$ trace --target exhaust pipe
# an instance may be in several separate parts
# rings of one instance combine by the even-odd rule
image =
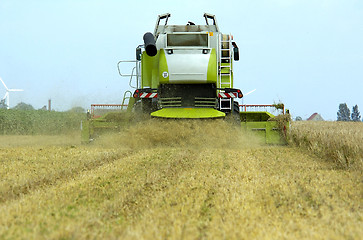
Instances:
[[[152,33],[148,32],[146,33],[145,33],[143,37],[144,43],[144,47],[146,52],[148,56],[155,56],[157,54],[157,50],[154,35]]]

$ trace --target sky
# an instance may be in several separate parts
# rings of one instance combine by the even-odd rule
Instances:
[[[135,60],[135,47],[143,43],[142,38],[145,32],[153,32],[158,14],[171,13],[168,24],[185,24],[189,21],[199,24],[204,24],[203,13],[215,14],[221,32],[232,34],[240,49],[240,60],[234,64],[234,87],[239,88],[245,93],[257,89],[243,99],[243,104],[269,104],[283,102],[290,111],[293,117],[299,116],[305,119],[317,111],[325,120],[336,120],[339,103],[346,103],[350,109],[357,104],[363,114],[363,0],[238,0],[224,1],[158,0],[150,1],[88,0],[0,0],[0,76],[9,88],[22,88],[24,92],[10,92],[10,108],[21,102],[29,103],[36,109],[42,108],[51,98],[53,110],[65,111],[77,106],[87,109],[94,103],[121,103],[125,90],[132,90],[129,86],[129,79],[119,76],[116,63],[121,60]],[[132,66],[126,64],[122,68],[122,72],[130,74]],[[0,99],[5,95],[5,88],[0,84]]]

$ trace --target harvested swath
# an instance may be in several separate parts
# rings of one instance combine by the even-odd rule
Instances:
[[[134,125],[120,133],[102,136],[92,144],[85,146],[75,145],[71,137],[53,146],[48,144],[49,138],[44,138],[44,143],[37,144],[28,136],[29,146],[19,145],[0,148],[0,195],[8,197],[0,203],[0,238],[7,239],[291,239],[360,239],[363,234],[361,199],[363,186],[361,171],[354,169],[337,169],[329,162],[290,146],[267,146],[254,141],[253,137],[222,121],[170,121],[162,123],[153,120]]]
[[[85,170],[62,181],[47,184],[43,188],[32,190],[26,195],[0,205],[0,237],[6,239],[281,239],[360,239],[363,233],[361,213],[361,193],[356,189],[362,189],[361,176],[358,171],[347,172],[332,169],[330,164],[308,156],[291,147],[269,147],[236,149],[188,148],[175,148],[158,147],[136,151],[96,168]],[[72,165],[71,161],[54,169],[60,172]],[[62,157],[66,159],[72,155],[72,151],[65,151]],[[99,146],[93,146],[95,157]],[[51,162],[43,167],[52,168]]]
[[[6,148],[0,148],[0,204],[7,201],[19,198],[35,190],[43,188],[61,181],[66,181],[83,171],[93,169],[116,160],[122,155],[127,155],[126,151],[122,152],[108,149],[99,149],[73,145],[67,146],[59,146],[39,145],[38,147]]]
[[[0,135],[0,148],[8,147],[11,148],[24,146],[22,147],[32,147],[32,146],[41,148],[47,146],[66,146],[79,145],[81,141],[79,130],[74,132],[68,132],[67,134],[57,135],[4,135]]]

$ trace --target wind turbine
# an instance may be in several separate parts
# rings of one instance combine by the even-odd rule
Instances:
[[[9,93],[12,92],[16,92],[25,91],[22,89],[9,89],[4,82],[0,76],[0,79],[6,90],[6,91],[5,95],[2,100],[4,100],[6,99],[7,110],[8,108],[9,110],[10,106]]]
[[[242,96],[244,97],[254,92],[255,91],[257,90],[255,89],[253,90],[252,90]],[[244,103],[244,98],[242,98],[242,106]]]

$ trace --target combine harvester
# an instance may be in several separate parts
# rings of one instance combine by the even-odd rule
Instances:
[[[234,87],[233,61],[239,61],[239,49],[231,34],[221,34],[214,15],[204,14],[206,25],[195,25],[192,21],[185,25],[167,25],[171,14],[158,15],[154,33],[145,33],[143,37],[144,43],[136,48],[136,60],[118,62],[118,69],[121,76],[130,78],[130,86],[136,89],[133,93],[129,91],[125,92],[122,104],[118,105],[92,105],[89,115],[89,120],[83,123],[82,132],[82,142],[88,142],[103,132],[110,130],[114,131],[120,130],[131,122],[148,118],[185,119],[213,119],[222,118],[239,124],[244,128],[256,131],[260,135],[265,138],[266,143],[280,144],[285,142],[286,130],[289,122],[284,121],[282,125],[280,120],[267,111],[246,111],[248,106],[243,106],[241,112],[239,103],[234,99],[243,97],[242,91]],[[123,74],[120,70],[120,64],[135,64],[130,74]],[[280,108],[284,114],[283,105],[270,106]],[[132,81],[136,81],[135,86],[131,86]],[[124,104],[128,99],[128,105]]]

